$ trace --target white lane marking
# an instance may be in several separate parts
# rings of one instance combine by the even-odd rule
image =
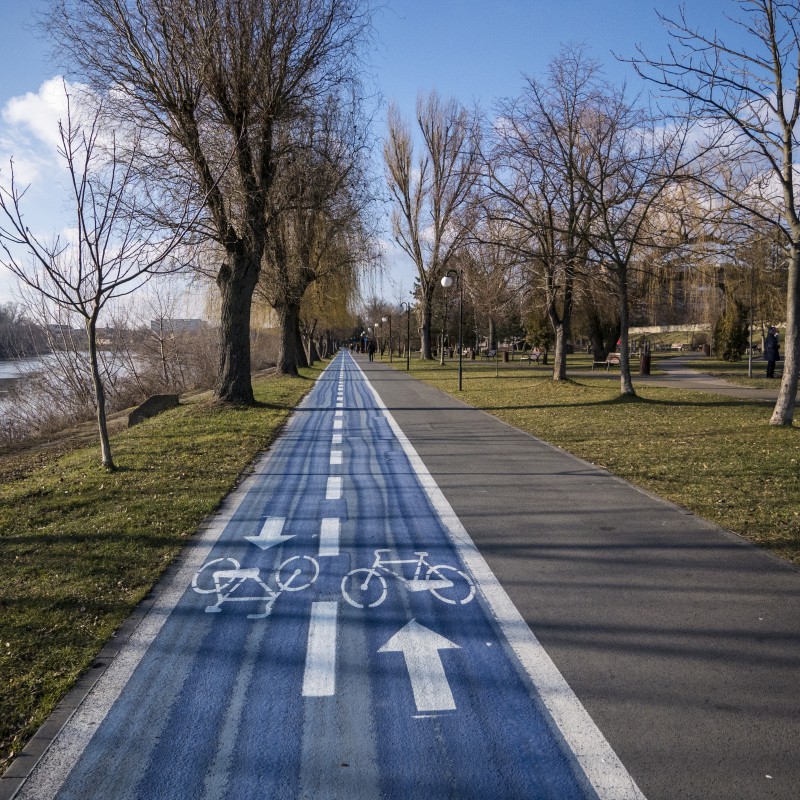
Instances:
[[[401,652],[404,657],[410,680],[415,703],[418,712],[448,711],[456,709],[455,701],[438,651],[444,649],[461,649],[458,645],[418,623],[413,619],[378,649],[378,653]]]
[[[351,356],[351,361],[361,376],[398,440],[464,564],[474,579],[505,637],[531,680],[554,722],[600,800],[645,800],[645,797],[615,752],[529,627],[493,573],[421,459],[356,361]]]
[[[337,402],[335,407],[340,409],[344,407],[344,406],[343,402]]]
[[[340,418],[343,416],[343,411],[340,409],[335,411],[335,417]]]
[[[342,434],[333,434],[332,439],[332,445],[341,445],[343,441],[343,437]]]
[[[339,419],[335,419],[333,425],[334,430],[341,430],[343,426],[343,420]]]
[[[330,465],[335,466],[342,465],[343,451],[339,450],[332,450],[330,453]]]
[[[324,518],[321,520],[320,533],[319,556],[338,556],[340,551],[339,549],[340,531],[340,518]]]
[[[276,545],[281,544],[290,539],[294,538],[295,534],[287,535],[282,535],[282,531],[285,524],[285,518],[273,517],[268,517],[265,521],[261,530],[258,536],[245,536],[244,538],[260,548],[264,550]]]
[[[335,695],[335,681],[338,602],[334,601],[312,602],[308,638],[307,651],[302,693],[303,697],[326,697]]]
[[[329,477],[327,482],[326,493],[326,500],[337,500],[341,499],[342,491],[342,477]]]

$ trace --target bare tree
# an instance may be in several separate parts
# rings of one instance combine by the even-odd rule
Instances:
[[[26,190],[16,183],[12,161],[9,186],[0,188],[0,208],[6,219],[0,230],[0,242],[4,255],[0,262],[14,273],[24,284],[66,314],[80,316],[85,327],[103,465],[108,469],[114,468],[106,420],[106,389],[102,376],[98,345],[98,318],[110,299],[131,294],[156,272],[173,266],[177,248],[181,242],[181,228],[164,239],[147,222],[148,214],[139,212],[139,187],[133,166],[137,152],[136,144],[129,145],[126,160],[120,160],[113,132],[107,147],[101,141],[104,124],[102,103],[97,106],[85,127],[77,121],[68,95],[66,122],[59,122],[60,145],[59,152],[67,167],[70,180],[71,204],[74,211],[74,242],[58,237],[52,242],[41,241],[25,223],[21,204]]]
[[[591,192],[580,176],[592,172],[589,163],[593,155],[586,139],[586,120],[595,113],[605,88],[599,76],[599,65],[587,57],[582,48],[569,46],[549,65],[547,82],[528,77],[521,98],[499,103],[492,150],[486,161],[486,190],[492,198],[492,215],[522,262],[527,263],[527,283],[544,294],[547,313],[555,334],[553,381],[566,380],[566,358],[575,298],[576,277],[586,270],[588,255],[588,233],[593,213]]]
[[[287,161],[291,139],[279,134],[334,90],[358,84],[358,52],[370,22],[359,0],[57,0],[52,22],[58,40],[94,86],[114,86],[120,118],[135,118],[152,131],[154,155],[149,164],[150,177],[163,187],[193,185],[206,211],[204,232],[216,242],[222,255],[215,277],[221,296],[221,338],[219,376],[215,391],[219,400],[249,404],[254,402],[250,377],[250,321],[252,298],[271,238],[272,191],[277,176]]]
[[[394,203],[393,216],[393,229],[395,240],[415,264],[418,274],[422,324],[422,359],[431,359],[431,323],[433,298],[442,277],[463,243],[466,231],[456,217],[465,205],[476,182],[479,150],[477,146],[478,130],[476,121],[454,100],[443,102],[434,92],[426,98],[420,97],[417,102],[417,121],[424,144],[423,152],[415,164],[411,132],[395,106],[390,107],[384,153],[387,183]]]
[[[667,57],[651,58],[641,51],[632,61],[640,75],[689,106],[690,113],[712,126],[718,141],[716,169],[705,170],[702,181],[730,203],[774,227],[783,242],[788,264],[784,371],[778,398],[770,422],[775,425],[792,424],[800,373],[800,217],[796,199],[795,164],[800,126],[800,8],[797,3],[783,0],[731,0],[741,15],[732,21],[743,37],[734,44],[717,32],[705,33],[690,25],[682,11],[677,19],[660,16],[673,40]],[[726,180],[731,171],[738,173],[739,180]]]
[[[599,270],[608,272],[614,277],[618,306],[620,355],[620,389],[622,394],[635,395],[630,368],[628,331],[630,323],[630,282],[636,254],[642,253],[653,240],[652,227],[648,224],[655,205],[666,188],[691,166],[685,157],[688,126],[664,127],[662,121],[628,103],[622,92],[608,87],[600,98],[594,113],[585,115],[582,121],[590,157],[579,162],[588,169],[579,176],[587,187],[592,210],[592,222],[587,231],[591,254]]]
[[[509,241],[508,232],[494,221],[492,212],[483,206],[484,215],[464,221],[469,232],[463,250],[458,259],[458,264],[463,271],[465,293],[476,317],[476,329],[482,321],[485,327],[489,349],[497,349],[497,323],[509,305],[520,293],[520,262],[513,243]]]
[[[36,355],[45,351],[47,347],[45,332],[32,320],[26,316],[24,308],[16,303],[10,303],[0,304],[0,360]]]

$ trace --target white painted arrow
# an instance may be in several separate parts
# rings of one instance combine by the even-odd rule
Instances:
[[[415,702],[419,712],[455,710],[456,706],[438,650],[447,649],[461,649],[457,644],[412,620],[384,644],[377,652],[402,652],[408,670]]]
[[[285,523],[285,518],[268,517],[265,521],[263,526],[258,536],[249,536],[243,537],[263,550],[265,550],[275,545],[282,544],[296,535],[282,535],[282,531]]]

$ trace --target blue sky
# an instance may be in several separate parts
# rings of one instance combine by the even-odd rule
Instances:
[[[522,74],[541,75],[564,42],[583,42],[603,64],[608,78],[616,82],[626,81],[635,92],[641,87],[629,66],[615,61],[611,51],[630,56],[638,42],[654,53],[664,52],[668,39],[653,9],[672,15],[678,7],[678,0],[383,0],[376,15],[377,39],[372,55],[378,86],[387,102],[394,101],[407,116],[413,114],[417,94],[435,88],[441,95],[490,108],[496,98],[514,96],[522,87]],[[4,45],[0,53],[0,181],[7,173],[7,158],[13,153],[18,161],[26,159],[34,182],[31,193],[31,219],[43,230],[57,230],[59,206],[54,200],[52,173],[46,166],[54,157],[46,128],[56,120],[41,86],[59,73],[58,65],[51,60],[48,46],[31,27],[32,12],[45,6],[44,0],[0,0]],[[685,0],[687,16],[706,31],[724,23],[723,12],[734,7],[732,0]],[[389,299],[400,285],[409,290],[414,270],[394,253],[388,279],[376,288]],[[0,303],[10,299],[11,282],[6,271],[0,267]]]

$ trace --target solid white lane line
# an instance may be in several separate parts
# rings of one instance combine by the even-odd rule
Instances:
[[[335,680],[338,602],[334,601],[312,602],[308,639],[306,661],[302,692],[303,697],[326,697],[335,695]]]
[[[330,454],[330,465],[335,466],[342,465],[342,460],[343,452],[339,450],[332,450]]]
[[[324,518],[321,520],[320,533],[319,556],[330,556],[334,557],[339,555],[340,525],[340,518]]]
[[[531,680],[554,722],[600,800],[645,800],[645,797],[617,755],[525,621],[493,573],[414,448],[355,359],[351,359],[394,433],[459,554],[462,561],[474,579],[511,647]]]
[[[333,476],[328,478],[326,490],[326,500],[337,500],[341,499],[342,491],[342,477],[338,476],[333,478]]]

